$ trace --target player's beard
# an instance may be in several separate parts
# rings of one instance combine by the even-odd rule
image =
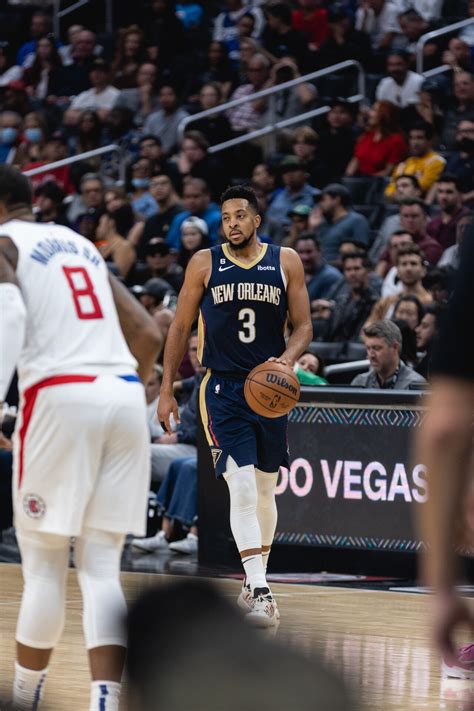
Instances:
[[[229,246],[232,250],[238,251],[242,250],[248,246],[252,240],[253,236],[253,234],[246,238],[241,242],[236,244],[227,239],[227,242]]]

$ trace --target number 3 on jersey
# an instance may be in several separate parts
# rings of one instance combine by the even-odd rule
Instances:
[[[238,320],[242,322],[242,326],[243,330],[239,330],[238,335],[240,341],[244,343],[250,343],[254,341],[256,337],[256,330],[255,325],[256,315],[254,310],[250,308],[244,308],[239,311]]]
[[[87,271],[84,267],[62,267],[64,273],[72,293],[74,304],[78,318],[82,320],[97,319],[102,319],[103,315],[92,281]]]

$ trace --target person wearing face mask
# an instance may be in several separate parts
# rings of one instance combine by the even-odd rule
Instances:
[[[194,216],[190,216],[181,224],[181,246],[178,259],[178,263],[184,270],[189,261],[194,254],[201,249],[208,248],[210,245],[208,234],[208,228],[206,222],[201,218]]]
[[[0,114],[0,163],[11,163],[15,162],[16,152],[17,151],[16,147],[21,127],[21,118],[19,114],[10,111],[6,111]]]
[[[23,129],[23,133],[21,139],[22,141],[17,153],[15,164],[22,168],[27,164],[32,162],[41,161],[46,138],[48,132],[46,123],[42,115],[37,112],[30,112],[25,116]]]
[[[158,212],[158,206],[154,198],[149,191],[152,168],[150,160],[143,158],[139,158],[132,166],[131,189],[129,195],[131,202],[134,211],[140,219],[147,219]]]

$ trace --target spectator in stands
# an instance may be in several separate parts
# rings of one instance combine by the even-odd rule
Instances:
[[[68,125],[76,125],[80,118],[82,111],[87,109],[97,111],[98,115],[103,122],[115,104],[120,94],[120,90],[110,84],[111,77],[109,64],[104,59],[96,59],[92,65],[90,71],[90,80],[92,88],[81,93],[72,100],[70,107],[66,112],[64,116],[64,122]]]
[[[147,219],[154,215],[158,212],[158,206],[153,196],[149,191],[152,172],[152,164],[150,160],[145,158],[139,158],[131,167],[130,195],[129,195],[133,209],[139,219]]]
[[[373,262],[378,262],[383,252],[387,246],[391,235],[401,229],[401,225],[399,211],[394,212],[390,212],[383,222],[379,230],[376,238],[369,251],[369,256]],[[417,178],[413,175],[408,175],[402,174],[395,179],[395,191],[392,197],[392,202],[399,203],[406,198],[421,198],[421,190]]]
[[[260,122],[263,126],[297,116],[313,108],[317,93],[313,84],[307,82],[285,89],[278,93],[268,97],[265,109],[260,118]],[[269,79],[265,86],[267,89],[297,78],[301,76],[298,67],[292,58],[286,57],[277,62],[272,66]]]
[[[313,302],[313,313],[319,318],[326,319],[327,327],[325,334],[319,334],[313,321],[313,327],[315,335],[324,335],[323,340],[347,342],[359,340],[361,329],[379,296],[379,290],[374,287],[370,279],[371,264],[363,250],[345,253],[342,258],[342,270],[346,288],[340,288],[341,284],[337,284],[333,292],[331,301],[320,299]]]
[[[313,386],[328,385],[328,381],[323,378],[324,367],[322,359],[313,353],[309,352],[304,352],[298,359],[294,366],[294,370],[301,385],[309,385]]]
[[[148,158],[152,163],[152,170],[155,175],[164,173],[169,176],[173,183],[175,189],[179,190],[181,185],[178,169],[173,161],[169,160],[165,157],[160,138],[150,134],[141,135],[138,148],[139,152],[139,157]]]
[[[298,236],[294,244],[294,248],[302,260],[305,276],[305,280],[309,298],[312,304],[316,299],[327,299],[331,293],[335,285],[342,281],[342,276],[339,270],[334,267],[327,264],[322,257],[320,243],[312,231],[305,231]]]
[[[21,80],[23,73],[23,69],[15,63],[12,48],[10,43],[4,40],[0,42],[0,89],[6,86],[11,82],[17,81]]]
[[[38,40],[33,62],[29,68],[25,69],[23,76],[23,80],[27,86],[28,93],[31,99],[41,102],[45,101],[50,93],[50,86],[54,86],[54,78],[58,71],[62,65],[62,61],[54,40],[51,36],[43,37]]]
[[[416,332],[411,328],[409,326],[405,320],[401,319],[391,318],[392,322],[396,324],[400,330],[402,338],[402,345],[400,355],[401,360],[410,368],[414,368],[417,363],[416,338]]]
[[[474,23],[471,23],[461,29],[458,36],[465,41],[471,49],[474,45]],[[474,0],[468,0],[467,7],[467,16],[470,18],[474,18]]]
[[[191,130],[185,133],[180,146],[180,150],[175,159],[176,164],[182,181],[188,177],[199,178],[205,181],[210,189],[212,199],[217,201],[222,191],[222,186],[227,184],[227,178],[224,167],[221,160],[217,157],[208,153],[209,142],[199,131]]]
[[[179,58],[186,50],[186,38],[183,23],[178,19],[174,0],[152,0],[150,4],[150,14],[145,23],[146,41],[149,56],[152,61],[157,62],[161,69],[174,67],[176,74],[179,66]]]
[[[454,150],[456,147],[456,134],[460,121],[474,121],[474,76],[469,72],[462,71],[453,73],[453,83],[454,105],[445,112],[444,127],[441,137],[441,143],[447,150]]]
[[[67,218],[72,225],[79,216],[85,213],[99,217],[104,210],[104,185],[100,176],[95,173],[87,173],[82,178],[80,182],[80,195],[75,198],[68,209]]]
[[[442,59],[442,63],[451,67],[454,72],[467,72],[472,73],[473,67],[469,44],[459,36],[457,37],[453,37],[449,40],[448,47],[443,54]]]
[[[298,0],[298,9],[293,10],[292,15],[292,26],[304,35],[309,50],[313,52],[319,49],[328,36],[327,9],[321,6],[320,0]]]
[[[401,293],[403,289],[403,285],[398,276],[397,265],[397,255],[400,248],[414,244],[412,235],[401,229],[394,232],[389,239],[388,248],[388,259],[381,259],[376,266],[376,273],[385,278],[382,285],[382,297],[395,295]]]
[[[459,250],[465,235],[466,228],[474,221],[474,212],[470,211],[465,211],[463,215],[458,219],[456,227],[456,243],[445,250],[438,263],[438,268],[451,268],[457,270],[459,267]]]
[[[150,314],[159,326],[165,340],[168,332],[169,327],[174,317],[174,312],[172,309],[175,304],[176,294],[171,288],[168,282],[160,278],[151,278],[145,282],[144,286],[136,285],[132,286],[131,290]]]
[[[67,157],[67,144],[64,136],[58,130],[45,143],[41,153],[42,160],[30,162],[23,166],[24,171],[39,167],[44,166]],[[71,195],[77,191],[72,181],[69,164],[32,176],[30,179],[33,190],[48,180],[53,180],[66,194]]]
[[[124,188],[117,186],[112,186],[107,188],[104,197],[104,201],[105,209],[109,212],[130,203],[130,202]]]
[[[356,12],[356,29],[366,33],[369,35],[373,49],[377,52],[383,52],[390,49],[396,36],[400,34],[400,28],[398,20],[398,16],[399,10],[397,5],[389,0],[366,0],[368,1],[360,5]]]
[[[304,163],[295,155],[284,157],[280,164],[280,168],[284,189],[278,193],[268,208],[266,215],[266,222],[271,239],[278,244],[282,243],[289,231],[291,221],[288,215],[291,209],[298,204],[303,204],[312,207],[314,203],[314,199],[320,192],[309,185]]]
[[[426,269],[424,261],[424,254],[416,244],[399,247],[396,256],[397,275],[402,285],[402,289],[400,293],[390,296],[382,297],[374,306],[367,321],[367,325],[376,321],[386,318],[391,318],[394,312],[394,308],[400,296],[415,295],[422,304],[432,303],[432,295],[423,287],[422,281],[426,274]]]
[[[344,99],[336,98],[331,103],[331,108],[322,124],[318,130],[319,138],[319,155],[321,163],[325,166],[326,183],[338,182],[342,177],[352,156],[355,142],[355,135],[353,127],[354,113],[354,106]]]
[[[390,182],[385,191],[385,196],[390,199],[395,194],[395,179],[402,174],[410,174],[415,175],[424,194],[428,192],[432,185],[436,182],[443,171],[446,164],[446,160],[432,149],[433,129],[428,123],[421,123],[409,129],[409,154],[407,159],[397,165],[392,174]]]
[[[264,19],[262,11],[259,7],[249,7],[241,0],[225,0],[225,10],[216,16],[214,25],[213,36],[213,41],[224,43],[227,49],[230,59],[236,64],[239,58],[239,42],[238,23],[241,17],[249,12],[254,16],[255,24],[252,35],[256,40],[261,36],[264,25]]]
[[[269,78],[270,68],[270,62],[266,56],[261,53],[256,53],[249,61],[246,73],[248,82],[238,87],[231,95],[230,101],[249,96],[263,89],[266,85]],[[266,107],[266,102],[264,98],[259,100],[246,102],[227,111],[227,115],[233,130],[239,133],[250,131],[259,127],[261,115]]]
[[[200,88],[205,84],[210,82],[215,83],[219,86],[222,96],[223,101],[227,100],[232,89],[237,80],[237,74],[230,61],[227,46],[223,41],[213,41],[208,45],[205,64],[197,74],[196,79]]]
[[[407,9],[401,12],[398,17],[399,25],[403,35],[399,43],[408,54],[411,62],[415,60],[417,42],[421,36],[427,32],[429,28],[429,24],[424,17],[420,14],[416,8],[408,5]],[[437,53],[437,45],[433,43],[425,43],[424,52],[425,61]]]
[[[442,312],[442,308],[437,304],[428,304],[424,310],[424,314],[419,324],[416,328],[416,341],[419,361],[416,367],[416,371],[425,378],[429,378],[431,367],[431,362],[434,343],[438,332],[440,319]]]
[[[116,101],[115,106],[120,108],[124,107],[130,109],[134,115],[134,123],[139,127],[143,126],[148,116],[159,108],[158,99],[155,88],[157,73],[156,66],[150,62],[144,62],[138,68],[136,72],[136,86],[122,89]]]
[[[22,120],[20,114],[10,111],[0,112],[0,163],[9,163],[7,164],[17,163],[16,155],[22,128]]]
[[[327,37],[321,46],[316,58],[319,66],[324,67],[347,60],[354,59],[360,61],[364,66],[369,67],[372,56],[372,50],[369,36],[364,32],[354,29],[351,15],[347,7],[338,1],[330,5],[327,11],[328,31]]]
[[[50,87],[51,94],[48,100],[51,103],[67,106],[68,97],[74,97],[87,90],[91,87],[90,72],[96,58],[97,44],[95,33],[89,30],[83,30],[74,35],[71,50],[72,62],[58,71],[55,76],[54,85]]]
[[[449,172],[457,176],[459,188],[462,194],[463,203],[468,205],[472,209],[474,206],[474,120],[468,121],[464,120],[459,122],[456,133],[456,150],[448,159],[446,166],[446,172]]]
[[[175,292],[179,292],[183,283],[184,275],[183,268],[176,263],[174,255],[171,253],[171,249],[161,237],[153,237],[148,243],[145,248],[145,259],[147,267],[145,274],[147,279],[158,278],[165,280]]]
[[[127,237],[134,223],[134,216],[132,208],[127,204],[110,212],[106,212],[100,217],[98,225],[96,229],[96,244],[102,256],[114,273],[125,279],[129,273],[136,259],[135,249],[127,239]]]
[[[266,202],[269,206],[273,200],[281,189],[276,187],[277,178],[276,169],[268,163],[259,163],[254,166],[252,173],[252,184],[263,192],[266,196]]]
[[[388,101],[379,101],[374,104],[369,113],[367,129],[365,133],[360,136],[356,144],[353,157],[346,169],[346,176],[352,176],[358,174],[365,176],[379,176],[384,177],[390,175],[393,169],[406,155],[407,147],[398,120],[398,109]]]
[[[48,135],[48,129],[46,121],[43,114],[38,111],[27,113],[24,119],[23,124],[23,132],[21,138],[21,143],[16,154],[15,163],[22,168],[32,163],[36,163],[42,161],[44,148]]]
[[[364,339],[367,350],[367,355],[371,367],[367,373],[357,375],[352,381],[351,385],[363,388],[388,389],[404,390],[409,389],[412,384],[426,383],[425,379],[411,368],[404,364],[400,357],[402,345],[402,335],[397,325],[388,320],[381,320],[363,328]]]
[[[97,149],[102,145],[102,137],[103,125],[96,111],[86,110],[81,115],[75,128],[74,133],[69,140],[69,149],[72,155]],[[97,157],[88,159],[89,165],[95,169],[99,169],[100,165],[101,157]]]
[[[413,294],[403,294],[398,296],[398,299],[395,303],[393,310],[392,321],[404,321],[414,333],[423,318],[424,308],[418,297]]]
[[[150,181],[150,192],[158,206],[158,213],[147,219],[145,223],[138,223],[134,229],[130,238],[136,248],[139,259],[144,259],[146,248],[151,239],[155,237],[166,239],[171,225],[175,217],[183,211],[183,207],[180,202],[172,181],[169,175],[162,173],[153,176]]]
[[[286,2],[278,0],[276,2],[265,4],[265,13],[266,25],[263,31],[262,38],[262,44],[266,51],[276,60],[284,58],[291,58],[295,61],[298,68],[303,73],[307,67],[308,61],[308,49],[306,40],[303,34],[292,26],[292,13],[291,6]]]
[[[459,189],[459,184],[456,176],[448,173],[443,173],[436,184],[436,199],[441,211],[427,225],[427,234],[438,242],[445,249],[455,244],[457,224],[459,220],[468,211],[466,207],[463,207],[462,199],[462,195]]]
[[[184,271],[185,270],[192,256],[198,251],[210,247],[208,232],[208,228],[206,222],[201,218],[194,216],[190,216],[184,220],[181,225],[181,240],[178,263]]]
[[[38,45],[38,40],[45,37],[52,32],[52,20],[51,15],[38,9],[31,17],[30,30],[30,40],[21,45],[18,51],[16,62],[18,66],[24,66],[26,61],[30,55],[35,53]]]
[[[401,227],[412,235],[414,241],[423,252],[428,263],[432,265],[437,264],[443,250],[440,244],[437,242],[426,233],[427,219],[427,207],[422,201],[413,198],[403,200],[400,209],[400,217]]]
[[[59,47],[59,52],[64,66],[67,66],[72,63],[72,51],[74,39],[79,33],[86,28],[82,25],[78,24],[74,24],[69,26],[67,30],[67,34],[68,44],[63,46]],[[99,55],[103,48],[99,48],[100,50]]]
[[[437,141],[441,134],[444,120],[444,113],[440,105],[443,98],[442,86],[434,78],[425,80],[421,86],[417,103],[411,105],[402,110],[401,115],[401,124],[406,134],[412,126],[420,123],[420,121],[425,122],[432,126],[434,135]]]
[[[126,89],[133,88],[137,86],[138,73],[140,65],[144,63],[147,58],[144,33],[137,25],[134,25],[119,31],[118,45],[112,65],[112,74],[114,86],[120,89]]]
[[[158,98],[160,109],[150,114],[146,120],[143,129],[144,133],[155,135],[160,139],[163,150],[165,154],[171,154],[175,148],[178,142],[178,127],[181,121],[189,115],[183,108],[179,106],[176,90],[172,85],[162,85],[160,89]]]
[[[67,219],[65,215],[63,202],[65,197],[64,193],[55,181],[50,180],[40,185],[35,191],[35,209],[36,207],[35,217],[37,222],[46,223],[51,222],[62,225],[69,226]]]
[[[323,256],[330,263],[337,260],[340,243],[345,241],[354,242],[367,247],[369,243],[369,226],[365,217],[351,209],[351,199],[349,191],[345,186],[336,183],[328,185],[323,189],[319,205],[322,218],[318,231]]]
[[[291,208],[288,214],[291,222],[288,236],[283,245],[294,248],[296,241],[302,232],[307,231],[309,226],[309,216],[311,212],[311,208],[307,205],[301,204]]]
[[[193,130],[201,133],[210,144],[217,144],[226,141],[232,137],[230,125],[226,116],[222,113],[200,118],[191,124]],[[209,82],[201,87],[199,94],[199,111],[203,111],[214,108],[223,102],[223,95],[219,82]]]
[[[217,243],[221,222],[221,216],[220,209],[217,204],[211,201],[210,192],[208,187],[204,180],[197,178],[191,178],[186,181],[183,191],[183,197],[184,211],[180,212],[173,220],[166,238],[167,243],[174,249],[179,250],[180,246],[181,228],[182,222],[189,217],[193,215],[202,218],[208,226],[210,243],[213,245]]]
[[[420,90],[424,80],[423,76],[414,72],[409,69],[409,55],[405,52],[401,50],[389,52],[387,59],[387,72],[388,76],[382,79],[378,85],[376,91],[376,97],[378,101],[384,100],[392,103],[402,109],[418,102]]]

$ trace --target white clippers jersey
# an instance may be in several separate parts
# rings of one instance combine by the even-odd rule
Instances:
[[[0,226],[0,235],[10,237],[19,251],[17,277],[27,311],[26,339],[18,365],[20,389],[24,391],[33,384],[51,376],[61,374],[129,374],[134,372],[137,364],[129,350],[121,330],[105,263],[94,245],[67,227],[54,224],[42,224],[19,220],[12,220]]]

